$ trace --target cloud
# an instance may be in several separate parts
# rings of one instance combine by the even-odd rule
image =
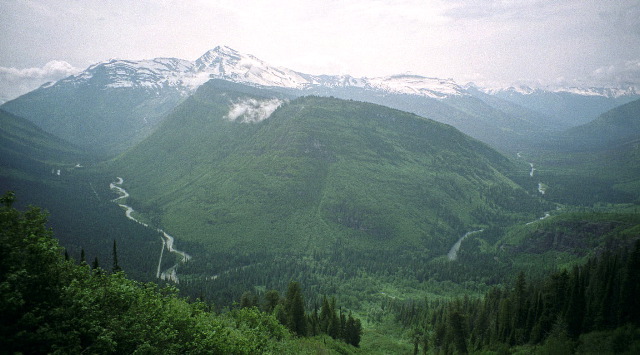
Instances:
[[[232,121],[238,121],[242,123],[252,123],[259,122],[269,117],[284,101],[276,98],[261,101],[254,99],[244,99],[233,104],[226,118]]]
[[[635,59],[617,63],[612,65],[600,67],[591,73],[592,80],[599,84],[614,83],[620,86],[635,86],[640,87],[640,59]]]
[[[13,67],[0,67],[0,101],[6,101],[15,98],[39,87],[45,83],[62,79],[80,71],[80,69],[73,67],[69,62],[54,60],[48,62],[42,67],[36,67],[20,69]]]

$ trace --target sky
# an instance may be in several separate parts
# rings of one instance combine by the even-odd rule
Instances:
[[[85,69],[92,64],[113,58],[134,60],[167,57],[193,60],[220,44],[253,55],[272,65],[312,74],[348,74],[358,77],[371,77],[407,73],[440,78],[451,78],[460,84],[470,82],[489,87],[504,87],[516,84],[536,86],[640,86],[640,1],[636,0],[267,0],[64,0],[1,0],[0,5],[0,103],[27,92],[48,81],[57,80]]]

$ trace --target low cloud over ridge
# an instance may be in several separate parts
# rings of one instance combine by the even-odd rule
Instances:
[[[252,123],[259,122],[269,117],[284,101],[276,98],[264,100],[258,100],[250,98],[246,98],[232,105],[229,112],[226,117],[231,121],[239,121],[243,123]]]

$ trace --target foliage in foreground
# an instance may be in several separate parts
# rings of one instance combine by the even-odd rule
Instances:
[[[86,264],[76,265],[62,256],[61,249],[45,225],[46,217],[37,207],[21,212],[13,208],[14,194],[8,193],[2,197],[0,212],[0,277],[0,346],[5,352],[40,353],[244,353],[284,352],[289,346],[300,346],[285,327],[273,316],[252,308],[239,309],[223,314],[210,313],[202,302],[190,303],[177,296],[177,289],[159,287],[151,283],[144,284],[127,279],[122,272],[109,273],[99,268],[93,269]]]

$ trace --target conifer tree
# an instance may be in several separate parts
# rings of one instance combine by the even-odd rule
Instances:
[[[266,313],[273,313],[276,307],[281,301],[279,292],[276,290],[270,290],[265,293],[264,297],[265,299],[263,308]]]
[[[625,266],[624,274],[624,278],[622,282],[620,299],[621,305],[620,309],[621,311],[620,319],[621,323],[630,322],[640,326],[640,302],[638,302],[638,298],[640,295],[640,240],[637,240]]]
[[[254,306],[252,293],[248,291],[247,291],[243,293],[240,300],[240,308],[249,308]]]
[[[359,319],[354,319],[351,313],[349,313],[345,326],[345,340],[347,343],[356,347],[360,347],[359,346],[361,335],[361,325]]]
[[[457,310],[452,312],[450,316],[450,330],[452,334],[453,340],[456,350],[460,353],[464,354],[468,352],[466,342],[466,334],[464,326],[464,320],[462,315]]]
[[[580,271],[579,267],[574,268],[570,282],[570,294],[568,300],[567,309],[565,313],[565,318],[567,325],[567,332],[570,337],[576,338],[581,334],[585,311],[584,288],[581,282]]]
[[[323,296],[323,297],[321,310],[319,318],[320,318],[320,327],[321,331],[327,334],[328,334],[329,323],[332,315],[333,311],[329,302],[326,296],[327,295]]]
[[[306,336],[306,318],[304,308],[304,302],[302,292],[298,282],[293,281],[289,284],[285,300],[285,307],[287,318],[287,326],[291,331],[300,336]]]
[[[116,241],[114,238],[113,244],[113,248],[112,252],[113,262],[112,270],[114,273],[118,272],[122,270],[118,263],[117,248]]]

